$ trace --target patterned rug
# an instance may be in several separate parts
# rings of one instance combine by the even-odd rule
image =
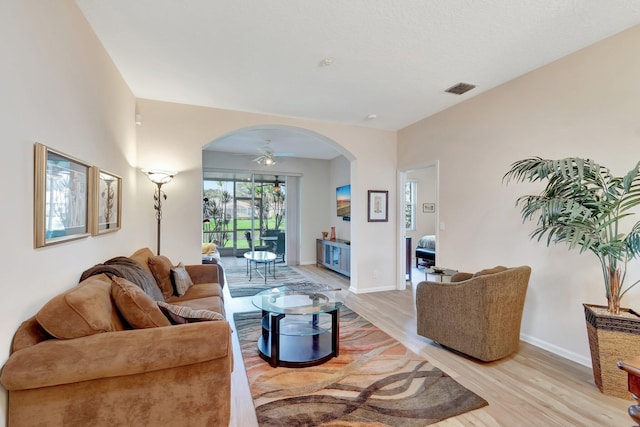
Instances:
[[[327,427],[368,426],[404,426],[408,427],[428,425],[488,405],[486,401],[461,385],[348,308],[343,307],[340,312],[340,339],[339,356],[321,365],[305,368],[273,368],[258,355],[256,342],[261,333],[259,312],[235,313],[234,318],[242,349],[242,354],[260,426],[323,426]]]
[[[263,278],[253,272],[251,282],[248,277],[247,270],[245,266],[224,268],[226,282],[232,297],[239,297],[252,296],[261,291],[270,288],[280,286],[284,284],[294,284],[307,282],[304,277],[286,265],[276,264],[275,274],[276,278],[274,279],[270,272],[268,276],[266,285]]]

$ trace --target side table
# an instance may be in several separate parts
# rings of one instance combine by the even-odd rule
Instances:
[[[458,272],[457,270],[449,269],[445,269],[436,271],[431,268],[429,268],[425,270],[425,280],[429,280],[428,276],[430,275],[439,277],[439,281],[442,282],[444,277],[449,277]]]
[[[629,406],[628,411],[629,415],[634,422],[640,425],[640,355],[627,360],[618,362],[618,367],[628,373],[628,389],[631,393],[633,398],[636,400],[636,404]]]

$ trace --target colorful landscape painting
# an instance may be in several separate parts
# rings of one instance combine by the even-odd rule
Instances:
[[[344,185],[346,186],[337,187],[336,191],[337,199],[337,217],[350,217],[351,214],[350,209],[351,201],[351,197],[350,185]]]

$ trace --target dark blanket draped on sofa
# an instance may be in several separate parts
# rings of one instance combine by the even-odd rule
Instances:
[[[104,274],[111,278],[115,276],[123,278],[133,283],[142,288],[145,293],[157,301],[163,301],[165,300],[152,274],[147,271],[137,262],[127,257],[119,256],[110,259],[101,264],[98,264],[84,271],[81,276],[80,282],[93,275]]]

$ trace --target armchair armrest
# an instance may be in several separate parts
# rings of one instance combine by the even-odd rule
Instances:
[[[68,340],[51,339],[17,351],[11,354],[0,375],[0,381],[7,390],[17,390],[37,388],[104,378],[131,375],[183,366],[223,358],[229,358],[229,373],[232,368],[231,330],[227,321],[206,321],[194,323],[155,328],[129,330],[104,333]]]

